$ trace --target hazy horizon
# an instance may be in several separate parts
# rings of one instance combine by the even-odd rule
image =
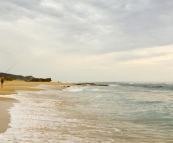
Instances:
[[[111,0],[107,1],[97,0],[86,0],[80,1],[76,0],[72,1],[68,0],[64,1],[58,0],[32,0],[28,1],[18,0],[8,0],[4,1],[0,1],[0,40],[1,44],[0,51],[0,59],[1,72],[5,72],[18,61],[22,59],[19,63],[10,70],[9,73],[20,75],[46,78],[50,77],[55,81],[80,81],[99,82],[110,81],[115,82],[119,81],[130,82],[173,82],[173,39],[172,41],[173,33],[173,1],[169,0],[165,1],[151,0],[116,0],[118,1]]]

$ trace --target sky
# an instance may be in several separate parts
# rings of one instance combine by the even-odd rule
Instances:
[[[53,81],[93,82],[96,81],[119,82],[123,81],[132,82],[173,82],[173,0],[84,0],[0,0],[0,66],[1,64],[0,72],[5,72],[20,59],[22,60],[8,72],[10,73],[20,75],[46,78],[51,77]]]

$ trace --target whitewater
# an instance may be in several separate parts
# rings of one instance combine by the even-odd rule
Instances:
[[[5,133],[0,134],[0,143],[53,143],[101,143],[99,142],[108,143],[173,143],[173,83],[128,83],[113,82],[109,83],[103,83],[109,86],[78,86],[70,87],[64,90],[57,90],[44,86],[44,90],[38,91],[18,91],[18,94],[8,95],[4,96],[17,99],[19,102],[14,104],[14,106],[8,110],[11,116],[11,121],[10,126]]]

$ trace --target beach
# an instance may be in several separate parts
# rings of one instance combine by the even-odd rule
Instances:
[[[4,98],[0,97],[0,133],[1,133],[5,132],[8,127],[8,125],[10,121],[10,116],[8,112],[7,111],[11,106],[12,108],[13,103],[16,102],[17,102],[17,100],[10,98]]]
[[[63,86],[69,86],[74,85],[69,83],[53,82],[27,82],[19,80],[14,80],[16,81],[6,81],[4,84],[4,88],[0,90],[0,95],[12,94],[16,94],[17,92],[15,91],[20,90],[35,91],[42,90],[39,88],[35,88],[36,86],[41,85],[49,85],[56,86],[55,89],[60,90],[66,87]]]
[[[173,110],[172,106],[173,96],[173,84],[159,83],[99,83],[92,85],[81,86],[72,84],[55,82],[45,83],[39,83],[19,81],[14,81],[4,83],[3,95],[0,96],[0,115],[1,125],[0,142],[11,143],[17,142],[22,143],[41,143],[45,142],[54,143],[89,143],[98,143],[102,142],[113,143],[117,142],[120,143],[172,143],[173,139],[172,135],[173,131]],[[99,84],[106,84],[109,86],[96,86]]]
[[[4,95],[15,94],[18,92],[16,91],[39,91],[43,89],[39,88],[36,88],[36,86],[43,85],[48,85],[54,86],[53,89],[57,90],[61,90],[67,87],[67,86],[71,86],[74,84],[69,84],[58,82],[27,82],[19,80],[14,80],[16,81],[6,81],[4,84],[4,88],[2,89],[0,89],[0,95]],[[9,126],[10,120],[10,114],[8,113],[8,109],[9,109],[14,105],[12,104],[18,102],[17,100],[12,98],[0,97],[0,133],[2,133],[6,131]]]

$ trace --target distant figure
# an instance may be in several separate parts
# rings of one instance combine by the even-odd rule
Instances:
[[[4,81],[4,77],[2,75],[1,80],[1,90],[3,87]]]

